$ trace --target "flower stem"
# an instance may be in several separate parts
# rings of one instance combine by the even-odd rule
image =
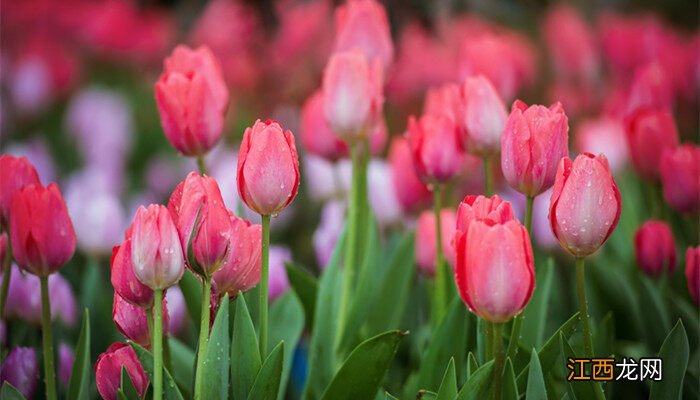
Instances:
[[[507,352],[507,356],[512,360],[514,359],[517,353],[521,327],[522,323],[522,319],[521,315],[516,315],[513,320],[513,324],[511,333],[511,337],[508,345]]]
[[[201,175],[207,174],[208,172],[207,170],[205,161],[204,156],[197,156],[196,159],[198,168]]]
[[[434,322],[439,323],[447,304],[447,272],[444,266],[444,257],[442,249],[441,220],[440,216],[441,210],[441,203],[442,187],[439,185],[435,185],[433,192],[436,235],[435,285],[434,298]]]
[[[576,276],[578,297],[579,309],[580,313],[579,317],[583,327],[585,357],[589,358],[593,357],[593,344],[588,311],[585,289],[585,272],[584,257],[576,257]]]
[[[10,236],[8,233],[7,238],[6,252],[4,260],[2,260],[2,270],[3,274],[2,285],[0,289],[0,319],[4,319],[4,311],[7,298],[9,290],[9,284],[11,279],[12,267],[11,269],[12,259],[12,250],[10,240]]]
[[[503,325],[500,323],[493,323],[493,341],[494,363],[494,400],[501,400],[502,384],[501,385],[504,360],[504,355],[502,343],[502,329]]]
[[[44,374],[46,389],[46,398],[49,400],[57,400],[56,385],[56,380],[54,362],[53,339],[51,320],[51,315],[48,285],[48,276],[40,276],[42,307],[42,321],[43,343],[44,369]]]
[[[154,292],[154,325],[152,341],[154,362],[153,383],[154,390],[153,391],[154,400],[161,400],[163,393],[163,356],[162,352],[163,348],[162,325],[162,307],[163,289],[156,289]]]
[[[534,197],[532,196],[527,196],[526,199],[526,206],[525,223],[525,227],[528,232],[528,234],[532,235],[532,223],[533,211]]]
[[[484,181],[485,189],[485,193],[487,197],[491,197],[493,193],[493,189],[491,161],[491,156],[483,156]]]
[[[211,282],[211,277],[205,277],[203,284],[202,300],[200,316],[200,323],[199,340],[197,360],[195,375],[195,399],[202,399],[202,392],[204,383],[203,370],[206,357],[209,338],[210,312]]]
[[[259,340],[259,346],[261,359],[265,359],[267,355],[266,353],[268,329],[268,286],[269,264],[270,220],[270,215],[262,215],[262,229],[261,280],[261,287],[259,301],[260,322],[259,331],[260,335]]]

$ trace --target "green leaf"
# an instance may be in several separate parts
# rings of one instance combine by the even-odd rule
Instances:
[[[140,400],[140,396],[130,376],[127,371],[125,366],[122,366],[120,374],[120,389],[119,387],[120,396],[125,399],[132,400]]]
[[[229,318],[228,295],[227,293],[221,301],[218,311],[211,330],[209,341],[206,351],[205,361],[202,366],[203,370],[203,377],[206,377],[206,383],[202,387],[202,397],[206,399],[223,399],[228,397],[229,381]]]
[[[75,352],[74,362],[71,373],[71,377],[69,383],[66,398],[70,400],[79,400],[88,399],[89,394],[90,380],[92,374],[90,362],[90,325],[89,310],[86,308],[84,312],[82,324]]]
[[[184,400],[175,382],[167,368],[163,367],[163,400]],[[141,365],[151,381],[153,380],[153,372],[154,368],[153,363],[153,355],[141,346],[132,342],[128,342],[134,350]]]
[[[249,400],[268,400],[275,399],[278,395],[281,376],[283,367],[284,347],[284,343],[280,342],[271,352],[262,366],[258,374],[247,398]]]
[[[689,345],[687,336],[682,321],[679,320],[664,341],[658,355],[663,361],[663,379],[660,381],[653,381],[651,385],[650,400],[664,399],[681,399],[683,383],[689,357]]]
[[[244,296],[239,295],[235,301],[235,314],[232,339],[230,361],[232,398],[236,400],[245,400],[253,385],[261,367],[261,360],[257,338],[253,323],[250,316]]]
[[[502,398],[507,399],[518,399],[519,397],[515,375],[512,362],[509,358],[506,361],[505,366],[502,377],[503,390],[502,394]]]
[[[494,365],[493,361],[489,361],[475,371],[470,377],[460,391],[457,398],[459,400],[476,400],[487,399],[491,397],[492,382]]]
[[[392,361],[402,339],[407,333],[396,330],[387,332],[366,340],[358,345],[350,354],[326,389],[321,400],[344,400],[367,399],[373,398],[379,389],[382,380]]]
[[[543,373],[536,350],[533,348],[531,352],[531,358],[530,360],[526,394],[525,398],[530,399],[539,399],[546,400],[547,396]]]
[[[454,400],[458,393],[457,381],[454,358],[451,358],[442,380],[440,387],[437,394],[437,400]]]
[[[21,392],[20,392],[12,385],[6,381],[2,384],[2,388],[0,390],[0,400],[25,400],[25,398]]]
[[[606,357],[611,356],[615,353],[613,348],[615,336],[614,335],[614,321],[612,312],[609,312],[599,323],[594,334],[594,342],[596,345],[596,353]]]
[[[292,263],[285,263],[288,278],[291,286],[301,302],[304,309],[304,314],[306,317],[306,324],[309,330],[311,330],[313,326],[313,319],[316,302],[316,298],[319,284],[317,279],[312,275],[302,268]]]
[[[663,342],[667,334],[671,329],[670,320],[667,309],[662,299],[657,285],[653,284],[650,279],[642,274],[640,274],[639,279],[641,283],[641,289],[638,291],[641,310],[645,310],[644,318],[641,321],[644,327],[644,332],[647,338],[647,342],[652,349],[658,348]]]
[[[192,392],[192,373],[196,355],[193,350],[175,338],[173,337],[168,337],[168,342],[170,349],[172,375],[179,387],[184,397],[189,398]]]
[[[534,291],[532,297],[528,303],[522,314],[521,337],[521,341],[529,346],[539,347],[543,342],[549,306],[551,302],[550,297],[552,290],[552,286],[554,279],[554,260],[550,257],[546,264],[542,265],[536,276],[536,284],[537,290]]]
[[[385,400],[399,400],[398,398],[390,394],[389,392],[385,392]]]
[[[191,273],[184,273],[179,283],[179,286],[182,291],[188,313],[192,321],[200,321],[200,314],[201,312],[200,307],[202,303],[202,285],[198,279]],[[192,324],[195,325],[195,331],[198,332],[199,328],[199,324]]]
[[[420,390],[415,397],[419,400],[436,400],[437,398],[437,393],[427,390]]]
[[[600,398],[596,393],[598,392],[603,393],[598,382],[591,380],[581,380],[577,381],[571,380],[573,381],[567,381],[567,392],[571,400],[578,399],[583,400]],[[563,356],[565,368],[565,378],[571,372],[566,368],[567,360],[571,358],[575,359],[579,358],[570,345],[568,341],[561,332],[558,339],[560,339],[561,353]]]
[[[302,305],[297,296],[293,291],[289,291],[274,302],[270,308],[270,335],[268,341],[268,349],[274,344],[282,341],[287,344],[284,349],[284,358],[283,369],[278,396],[278,400],[283,400],[291,368],[294,352],[304,327],[304,310]]]
[[[470,351],[468,355],[467,370],[467,378],[469,378],[479,367],[478,362],[474,354]]]

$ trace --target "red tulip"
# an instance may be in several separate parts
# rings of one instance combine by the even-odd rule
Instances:
[[[246,292],[255,286],[259,282],[261,274],[261,252],[262,230],[261,225],[255,225],[230,213],[231,235],[231,241],[233,245],[222,267],[212,275],[218,294],[222,296],[227,293],[232,297],[238,296],[238,292]]]
[[[619,220],[622,206],[620,194],[611,173],[605,155],[595,156],[589,153],[582,153],[573,162],[567,157],[562,159],[557,170],[556,179],[550,203],[549,219],[553,234],[564,248],[576,257],[582,257],[592,254],[605,242],[615,229]]]
[[[385,70],[390,66],[393,58],[393,45],[387,16],[384,7],[375,0],[352,0],[336,8],[336,33],[334,51],[338,52],[357,49],[362,51],[368,60],[378,59],[382,64]]]
[[[7,233],[3,232],[1,233],[0,234],[0,263],[4,263],[1,265],[4,265],[5,258],[7,254],[8,246],[8,237]],[[1,266],[0,268],[0,272],[2,272]]]
[[[696,247],[688,247],[686,254],[686,261],[685,274],[687,281],[689,291],[696,304],[700,305],[700,246]]]
[[[162,125],[167,138],[178,151],[187,156],[203,156],[217,144],[222,135],[225,113],[228,106],[229,97],[228,90],[224,81],[220,65],[208,47],[203,46],[193,50],[180,44],[164,62],[164,70],[155,86],[155,92]]]
[[[458,122],[462,129],[464,147],[470,152],[482,156],[500,153],[501,147],[501,138],[507,118],[508,118],[505,106],[497,91],[489,80],[481,75],[466,79],[461,88],[461,108],[458,114]]]
[[[136,306],[147,309],[153,306],[153,290],[142,283],[136,276],[134,272],[134,267],[132,259],[131,238],[131,228],[127,232],[127,237],[121,245],[113,248],[111,260],[111,282],[115,292],[126,301]]]
[[[380,120],[384,99],[382,93],[383,82],[381,65],[378,60],[371,62],[358,50],[334,53],[325,68],[323,76],[323,109],[326,120],[336,135],[347,142],[353,142],[367,138]]]
[[[415,259],[420,271],[431,278],[435,276],[436,268],[437,251],[436,238],[436,223],[434,211],[430,210],[420,214],[416,227],[415,246]],[[456,216],[453,210],[447,209],[443,209],[440,213],[442,251],[448,261],[452,264],[455,258],[454,251],[451,240],[455,232],[455,226]]]
[[[626,121],[626,135],[632,162],[638,174],[644,178],[651,180],[658,180],[660,176],[659,166],[662,153],[667,149],[672,149],[677,146],[679,142],[678,135],[673,117],[668,111],[652,109],[641,109],[631,115]]]
[[[700,147],[692,144],[679,145],[674,149],[666,148],[661,156],[660,165],[661,180],[663,185],[664,197],[671,207],[680,212],[687,213],[697,213],[700,209]]]
[[[11,203],[13,195],[24,187],[33,184],[40,184],[39,177],[33,165],[24,157],[15,157],[9,154],[0,155],[0,227],[9,225],[9,216]]]
[[[671,229],[665,222],[657,220],[650,220],[641,225],[636,232],[634,238],[636,259],[638,264],[644,272],[653,277],[659,277],[665,270],[670,274],[676,269],[676,254],[674,238]]]
[[[403,137],[395,137],[390,145],[388,157],[393,177],[392,179],[397,197],[404,211],[408,212],[418,210],[426,205],[430,204],[432,197],[431,193],[423,182],[417,177],[413,163],[410,146],[407,139]]]
[[[132,305],[115,292],[113,301],[112,318],[119,331],[128,339],[137,343],[145,347],[149,347],[151,338],[148,325],[147,314],[152,309],[146,309]],[[162,307],[165,332],[167,332],[169,319],[169,315],[165,300],[163,300]]]
[[[176,227],[168,210],[165,206],[152,204],[147,208],[140,206],[133,222],[131,236],[131,254],[134,273],[139,281],[153,290],[165,289],[177,283],[181,278],[184,272],[184,257]]]
[[[322,91],[317,91],[306,100],[301,110],[300,121],[302,133],[301,140],[307,152],[324,158],[333,161],[346,155],[347,153],[347,145],[335,135],[325,118],[323,106],[324,103]]]
[[[514,189],[528,196],[534,197],[550,188],[554,182],[558,164],[561,158],[568,155],[568,119],[560,103],[556,103],[548,108],[540,105],[534,105],[529,107],[518,99],[513,105],[502,136],[502,150],[501,165],[504,177]]]
[[[99,356],[94,367],[95,371],[96,386],[103,399],[108,400],[117,400],[117,390],[121,387],[121,368],[125,368],[139,395],[143,397],[149,382],[149,380],[142,366],[138,360],[135,351],[129,345],[122,343],[113,343],[106,351]]]
[[[18,266],[28,272],[41,277],[55,272],[71,258],[75,250],[76,240],[72,224],[64,201],[59,188],[53,183],[46,188],[40,185],[29,185],[18,192],[13,196],[10,211],[10,231],[13,256]]]
[[[284,131],[279,123],[270,121],[263,123],[259,120],[251,127],[246,129],[240,149],[238,158],[237,177],[238,192],[241,198],[250,209],[262,215],[277,215],[292,202],[297,194],[300,178],[298,157],[293,134],[289,131]]]
[[[191,172],[184,181],[177,185],[168,202],[168,207],[178,231],[182,248],[186,255],[187,265],[196,273],[202,276],[210,276],[222,265],[231,245],[231,227],[228,210],[226,209],[216,180],[208,176],[201,176],[195,172]]]
[[[409,118],[407,132],[415,169],[419,179],[427,184],[444,183],[449,181],[460,173],[464,164],[464,153],[459,143],[458,130],[454,121],[443,115],[438,116],[427,114],[417,120],[413,116]]]

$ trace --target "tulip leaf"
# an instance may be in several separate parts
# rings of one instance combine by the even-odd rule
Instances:
[[[202,286],[199,280],[191,272],[185,272],[179,282],[179,286],[185,299],[185,304],[192,321],[200,321],[200,314],[201,312],[200,307],[202,303]],[[194,324],[197,333],[199,329],[199,324]]]
[[[249,400],[268,400],[275,399],[278,394],[283,366],[284,350],[284,342],[280,342],[277,346],[275,346],[265,361],[256,377],[253,385],[247,398]]]
[[[203,365],[202,376],[206,377],[206,382],[202,387],[202,398],[209,399],[222,399],[228,397],[229,383],[229,318],[228,293],[221,300],[216,317],[212,326],[208,344],[206,351],[205,361]]]
[[[467,366],[467,378],[471,376],[479,367],[478,362],[476,358],[472,352],[470,351],[468,355]]]
[[[494,365],[493,361],[489,361],[475,371],[469,378],[460,391],[457,398],[459,400],[473,400],[486,399],[491,397],[491,393]]]
[[[457,396],[458,392],[457,381],[454,358],[451,358],[440,385],[436,398],[438,400],[454,400]]]
[[[543,374],[538,355],[534,347],[531,352],[531,356],[528,375],[526,395],[525,397],[529,399],[541,399],[546,400],[547,398],[546,388]]]
[[[399,400],[399,399],[388,392],[385,392],[385,400]]]
[[[189,398],[192,390],[191,386],[192,382],[192,369],[195,364],[195,360],[196,356],[193,350],[175,338],[170,336],[168,339],[168,344],[170,348],[172,374],[182,393],[185,397]]]
[[[689,345],[688,340],[683,323],[679,320],[663,342],[659,352],[658,357],[663,360],[662,380],[658,381],[653,381],[651,385],[650,400],[665,399],[681,399],[683,383],[688,363],[689,355]]]
[[[283,369],[278,396],[279,400],[283,400],[286,389],[294,353],[297,344],[301,336],[302,331],[304,327],[304,310],[302,305],[296,294],[292,290],[288,292],[276,300],[270,307],[270,335],[268,341],[269,348],[276,343],[283,342],[287,344],[284,348],[284,358]]]
[[[532,297],[523,311],[520,317],[521,321],[521,341],[529,347],[539,347],[543,343],[547,317],[554,278],[554,261],[550,257],[547,262],[542,266],[536,275],[536,288],[538,289],[533,292]]]
[[[24,395],[16,388],[11,384],[7,381],[2,383],[2,387],[0,390],[0,400],[25,400]]]
[[[652,349],[658,348],[663,342],[666,336],[666,333],[671,331],[670,319],[657,285],[654,285],[648,277],[640,274],[641,290],[637,293],[642,293],[639,297],[640,305],[640,310],[646,310],[644,317],[641,321],[644,326],[644,332],[647,338],[646,341]]]
[[[311,330],[313,326],[313,318],[315,309],[317,292],[318,292],[318,280],[312,275],[302,268],[292,263],[285,263],[287,274],[290,284],[294,290],[302,304],[304,309],[304,314],[306,318],[306,325],[309,330]]]
[[[129,342],[129,344],[134,350],[141,365],[151,381],[153,380],[153,373],[154,369],[153,362],[153,354],[141,346],[133,342]],[[185,400],[184,399],[167,368],[163,367],[163,399],[166,400]]]
[[[396,330],[386,332],[366,340],[359,344],[350,354],[324,392],[321,400],[349,400],[374,398],[380,386],[381,382],[393,359],[403,338],[407,333]]]
[[[245,297],[239,294],[235,301],[235,314],[231,347],[230,363],[231,377],[231,397],[235,400],[245,400],[249,393],[261,368],[261,360],[256,333],[246,303]]]
[[[614,346],[614,324],[613,315],[610,311],[597,325],[597,328],[594,334],[594,342],[596,345],[596,353],[602,356],[612,356],[614,353],[613,344]]]
[[[573,381],[567,381],[567,393],[570,400],[578,399],[582,400],[589,399],[604,398],[600,385],[597,381],[589,380],[583,380]],[[564,360],[564,365],[566,365],[569,358],[575,359],[579,358],[570,345],[568,341],[561,332],[559,335],[561,350]],[[571,372],[566,366],[564,372],[566,377]]]
[[[127,371],[125,366],[121,366],[120,379],[119,397],[124,399],[131,400],[140,400],[140,396],[130,376]]]
[[[70,400],[80,400],[89,398],[90,379],[92,374],[90,360],[90,326],[89,309],[86,308],[84,311],[82,324],[76,348],[73,367],[72,366],[71,376],[67,391],[66,398]]]
[[[507,358],[504,369],[502,375],[502,385],[503,389],[502,394],[502,398],[507,399],[518,399],[519,397],[517,385],[513,365],[511,359]]]

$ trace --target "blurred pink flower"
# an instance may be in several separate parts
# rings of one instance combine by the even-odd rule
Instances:
[[[575,141],[575,148],[577,152],[586,152],[594,154],[605,154],[607,158],[612,172],[615,173],[621,172],[626,165],[629,157],[625,136],[625,132],[623,123],[616,119],[603,116],[599,118],[580,121],[576,128]]]
[[[359,48],[371,63],[376,59],[380,61],[385,72],[390,68],[393,58],[393,44],[387,15],[383,5],[375,0],[350,0],[337,8],[335,14],[335,22],[336,26],[334,52],[343,52]]]
[[[39,367],[35,350],[30,347],[16,347],[12,349],[4,360],[0,369],[0,386],[7,382],[13,386],[27,399],[32,399],[37,387],[39,376]]]
[[[330,260],[340,234],[343,228],[345,217],[345,203],[341,199],[327,202],[321,211],[321,215],[319,223],[313,235],[313,243],[318,265],[321,270],[325,269]]]
[[[380,227],[394,224],[400,222],[402,218],[402,210],[395,191],[394,178],[391,168],[388,162],[380,159],[373,159],[369,161],[367,171],[369,203]]]
[[[168,289],[165,296],[165,299],[167,307],[167,313],[163,314],[168,316],[168,321],[167,331],[172,335],[177,335],[183,331],[187,321],[187,311],[184,296],[180,287],[176,285]]]
[[[26,157],[35,168],[41,181],[44,182],[54,182],[56,179],[56,166],[50,148],[44,139],[40,135],[27,141],[11,143],[8,147],[5,152],[16,157]]]
[[[74,353],[70,346],[64,342],[60,342],[58,350],[58,378],[64,388],[68,388],[71,376],[73,366],[74,362]]]
[[[432,210],[428,210],[421,213],[417,222],[415,238],[415,262],[421,272],[431,278],[435,276],[437,251],[436,222],[435,215]],[[456,213],[450,209],[442,209],[440,213],[442,253],[451,266],[454,266],[455,258],[455,249],[452,243],[452,239],[456,231]]]
[[[288,291],[290,287],[285,266],[285,262],[291,262],[293,259],[291,250],[289,248],[281,246],[271,246],[269,250],[269,279],[268,298],[271,303]]]

